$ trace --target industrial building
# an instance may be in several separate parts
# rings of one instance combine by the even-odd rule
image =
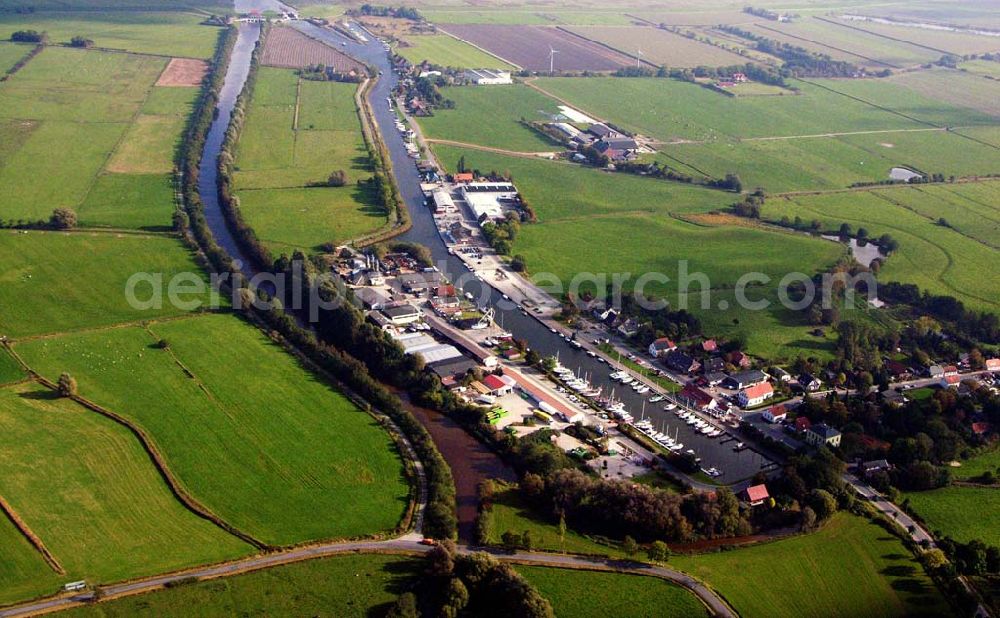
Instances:
[[[505,209],[517,208],[518,196],[516,188],[510,183],[496,183],[480,182],[462,185],[460,190],[463,199],[473,214],[476,220],[481,223],[485,221],[503,218]]]
[[[486,69],[470,69],[465,72],[465,78],[471,83],[478,85],[499,85],[512,84],[513,80],[509,71],[505,71]]]

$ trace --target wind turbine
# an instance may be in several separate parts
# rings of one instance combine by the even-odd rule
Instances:
[[[642,49],[638,47],[636,55],[637,68],[641,68],[641,58],[643,54]]]
[[[550,44],[550,73],[554,72],[554,58],[555,54],[559,53],[559,51],[554,49]]]

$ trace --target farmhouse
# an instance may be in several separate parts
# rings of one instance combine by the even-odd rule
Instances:
[[[774,395],[773,387],[767,382],[763,382],[741,390],[737,396],[737,400],[741,407],[751,407],[759,405],[763,403]]]
[[[764,503],[769,498],[769,494],[765,484],[760,484],[758,485],[750,486],[745,489],[743,493],[742,498],[752,506],[758,506]]]
[[[490,220],[503,219],[505,209],[516,208],[518,202],[517,191],[513,184],[507,183],[473,183],[463,184],[460,190],[463,199],[468,207],[472,212],[477,221],[481,223]]]
[[[820,423],[806,430],[805,435],[806,442],[815,446],[828,445],[836,447],[840,445],[841,439],[841,433],[837,430],[823,423]]]
[[[465,72],[465,78],[471,83],[477,85],[504,85],[513,83],[510,71],[503,71],[487,69],[470,69]]]
[[[763,416],[764,420],[770,423],[779,423],[783,421],[787,418],[787,411],[784,405],[779,404],[772,407],[765,411],[762,416]]]
[[[648,350],[650,355],[657,359],[667,353],[674,351],[678,347],[668,338],[664,337],[655,340],[651,343]]]

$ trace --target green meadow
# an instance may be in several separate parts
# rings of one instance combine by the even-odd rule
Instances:
[[[928,131],[904,131],[824,137],[746,141],[724,140],[706,143],[680,143],[660,146],[657,159],[685,173],[721,178],[728,173],[738,173],[746,188],[763,187],[769,192],[843,189],[857,182],[876,182],[887,180],[893,167],[903,167],[931,174],[937,173],[959,177],[1000,173],[1000,161],[995,148],[950,132],[932,130]]]
[[[996,249],[983,243],[977,236],[989,233],[989,227],[997,224],[995,206],[979,206],[983,211],[992,213],[991,219],[981,219],[978,230],[971,229],[974,221],[964,206],[957,210],[952,202],[959,198],[942,193],[948,189],[961,193],[963,185],[947,185],[939,187],[904,187],[771,199],[764,208],[764,218],[771,220],[800,217],[806,223],[817,219],[826,230],[837,230],[844,221],[854,228],[865,227],[872,238],[888,233],[899,242],[899,249],[887,259],[879,274],[880,280],[912,283],[929,292],[954,296],[973,308],[1000,312],[1000,283],[991,274],[991,265],[996,261]],[[948,227],[941,225],[937,219],[955,218],[955,224]],[[984,186],[992,195],[996,192],[995,182]]]
[[[13,66],[33,49],[33,45],[7,42],[0,42],[0,72],[4,72]]]
[[[669,79],[628,79],[608,78],[540,78],[533,82],[546,91],[570,101],[586,112],[608,120],[626,129],[665,141],[681,139],[691,140],[810,135],[838,132],[917,128],[924,126],[913,120],[804,82],[795,82],[801,94],[769,97],[728,97],[698,85]]]
[[[905,498],[909,500],[910,508],[922,518],[930,531],[935,535],[942,534],[961,542],[979,539],[989,545],[1000,546],[1000,490],[992,488],[950,486],[925,492],[905,492]]]
[[[707,609],[696,596],[679,586],[657,578],[617,573],[565,569],[521,565],[515,568],[549,600],[557,617],[600,618],[612,615],[621,618],[642,618],[655,616],[667,618],[691,618],[708,615]]]
[[[41,539],[73,580],[86,579],[92,582],[108,582],[169,571],[239,557],[253,548],[184,508],[170,492],[139,442],[125,427],[60,397],[54,392],[32,383],[0,390],[0,493]]]
[[[46,220],[55,207],[76,209],[81,225],[149,229],[169,227],[174,206],[171,174],[177,147],[197,95],[197,88],[165,88],[152,86],[165,64],[164,58],[98,51],[51,47],[40,53],[0,89],[0,135],[5,143],[0,149],[0,199],[6,206],[3,218],[13,221]]]
[[[964,480],[968,480],[981,475],[988,471],[1000,476],[1000,449],[994,449],[981,453],[970,459],[961,461],[961,466],[956,468],[952,468],[952,475],[956,478]]]
[[[0,350],[0,385],[9,384],[24,379],[26,375],[20,366],[12,356],[6,350]]]
[[[416,65],[424,61],[445,67],[466,68],[484,68],[514,70],[513,66],[469,44],[444,34],[409,36],[405,39],[406,45],[398,45],[395,51]]]
[[[365,555],[344,555],[284,565],[231,577],[201,582],[76,608],[62,613],[66,618],[124,618],[141,614],[160,616],[184,616],[192,618],[208,618],[252,616],[302,616],[364,618],[383,613],[419,572],[421,563],[409,557],[369,554]]]
[[[200,25],[207,15],[199,12],[169,11],[160,12],[150,11],[96,11],[52,12],[47,11],[30,14],[0,13],[0,39],[7,40],[12,32],[24,29],[33,29],[47,32],[52,43],[68,43],[73,36],[83,36],[94,41],[95,46],[138,53],[210,59],[213,54],[221,29],[213,26]]]
[[[81,394],[135,421],[148,432],[177,478],[195,497],[228,522],[266,542],[283,546],[315,539],[357,537],[389,531],[397,525],[407,502],[408,490],[401,463],[391,439],[373,419],[338,392],[325,385],[254,328],[229,315],[212,315],[152,324],[149,328],[122,328],[27,342],[17,346],[17,351],[37,372],[54,379],[64,370],[76,376]],[[169,350],[154,348],[161,339],[169,342]]]
[[[670,564],[705,581],[746,617],[842,616],[846,617],[929,616],[947,615],[951,610],[930,578],[900,541],[877,526],[855,516],[838,514],[817,532],[737,550],[701,555],[676,555],[670,558]]]
[[[829,53],[829,48],[834,48],[894,66],[901,67],[936,61],[941,57],[942,53],[902,41],[897,41],[860,30],[812,18],[807,18],[772,26],[776,30],[798,37],[796,44],[810,48],[809,40],[827,46],[816,50],[822,53]],[[858,59],[853,59],[856,63],[865,64]]]
[[[371,177],[372,172],[354,98],[357,86],[352,84],[301,80],[291,70],[262,67],[259,72],[252,101],[237,149],[234,178],[244,217],[275,254],[301,249],[312,252],[326,242],[341,243],[366,235],[386,224],[387,214],[376,205],[376,198],[370,190],[356,184]],[[346,172],[347,184],[342,187],[309,186],[324,184],[331,173],[338,170]]]
[[[165,287],[177,273],[201,273],[190,252],[173,237],[85,232],[68,233],[35,231],[21,232],[2,230],[0,237],[0,334],[14,338],[110,325],[123,322],[184,314],[168,302]],[[162,273],[164,287],[162,308],[145,309],[131,307],[126,297],[126,285],[132,274],[143,273]],[[135,288],[138,300],[147,300],[152,293],[147,283]],[[200,296],[207,300],[207,293]]]
[[[0,606],[23,600],[42,596],[55,592],[67,578],[58,575],[45,561],[41,554],[36,550],[7,517],[0,518],[0,547],[4,547],[0,558]]]
[[[520,123],[522,119],[529,121],[547,121],[558,112],[558,102],[523,85],[515,85],[450,87],[442,89],[442,95],[456,103],[454,109],[437,109],[433,116],[418,119],[426,137],[525,152],[544,152],[562,149],[559,145]]]

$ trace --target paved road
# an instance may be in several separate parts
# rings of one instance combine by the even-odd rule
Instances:
[[[845,474],[842,479],[849,484],[863,497],[879,510],[901,525],[910,535],[913,540],[918,543],[927,543],[930,548],[935,546],[934,539],[927,531],[896,505],[884,497],[877,491],[851,474]]]
[[[417,554],[429,551],[429,547],[419,544],[419,535],[414,533],[400,538],[382,541],[343,542],[293,549],[287,551],[253,557],[248,559],[125,583],[102,587],[104,597],[151,592],[169,583],[189,579],[207,579],[231,576],[288,563],[347,553],[383,552],[387,551]],[[665,567],[633,562],[565,555],[528,552],[509,553],[489,548],[489,552],[501,561],[558,567],[621,572],[659,577],[687,588],[704,602],[715,616],[735,618],[739,615],[721,598],[701,582],[684,573]],[[0,618],[20,618],[65,609],[92,601],[95,594],[89,592],[48,599],[0,610]],[[458,552],[466,554],[485,549],[461,546]]]

